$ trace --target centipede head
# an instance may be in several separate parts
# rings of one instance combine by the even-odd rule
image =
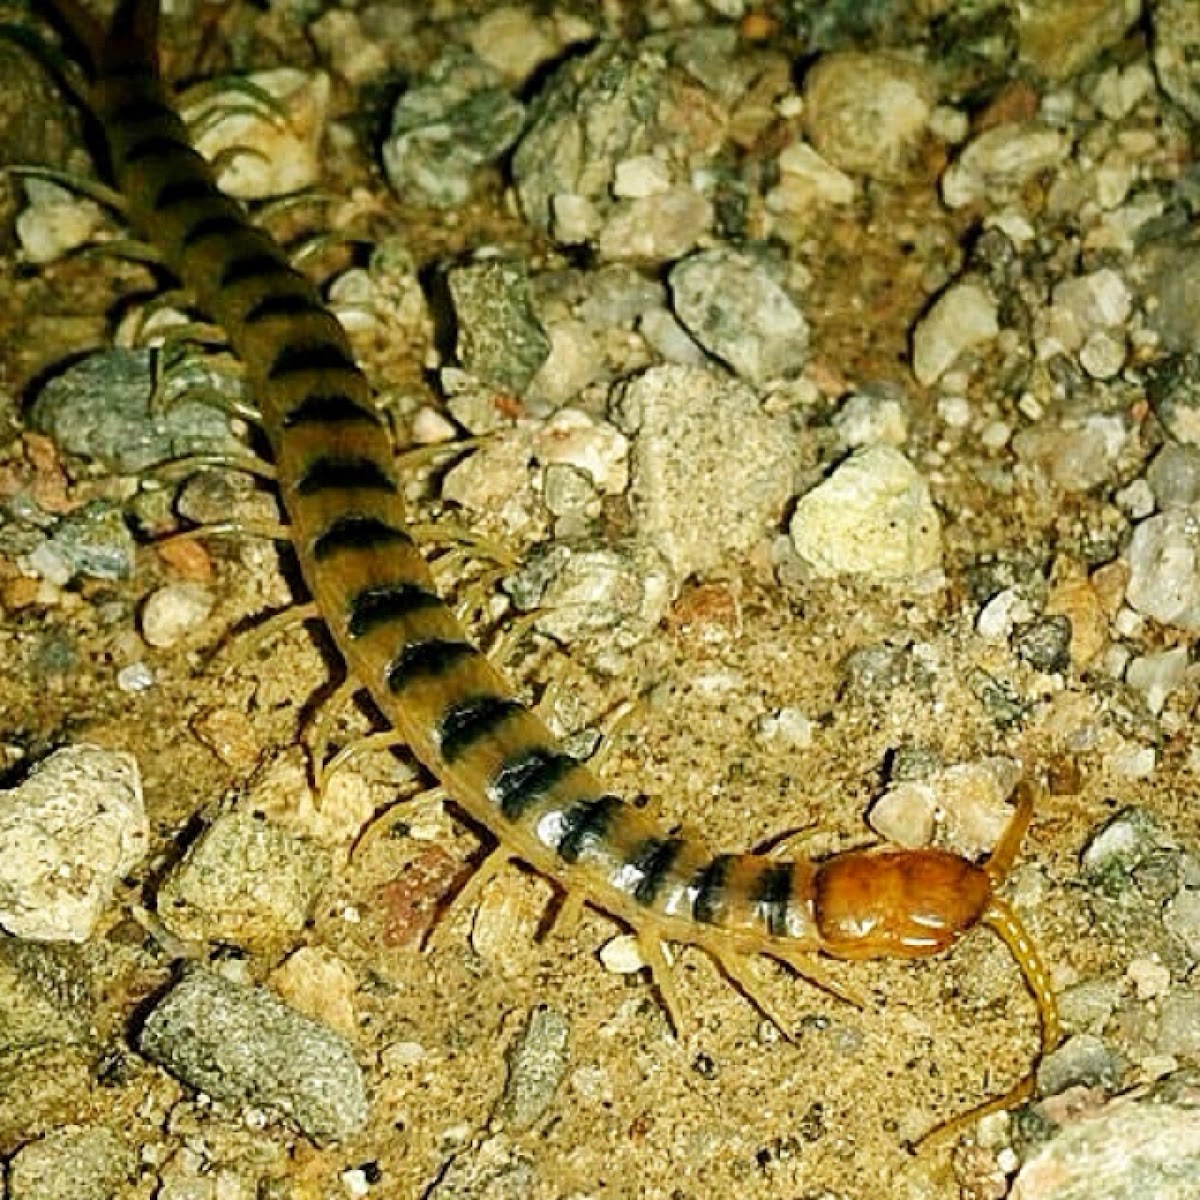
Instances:
[[[824,951],[838,958],[861,959],[881,957],[918,958],[940,953],[983,919],[992,897],[992,882],[986,869],[958,856],[936,849],[909,850],[890,849],[846,853],[822,864],[814,881],[813,897],[816,922]]]

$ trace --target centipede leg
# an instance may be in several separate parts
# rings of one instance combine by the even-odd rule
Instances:
[[[449,923],[449,918],[455,913],[471,907],[479,897],[484,887],[490,882],[515,859],[515,855],[501,846],[497,846],[488,852],[465,883],[449,900],[439,913],[436,922],[430,927],[423,940],[422,948],[427,950],[437,929]]]
[[[860,992],[839,980],[829,973],[819,957],[812,953],[795,951],[784,947],[772,945],[763,953],[787,965],[798,975],[821,990],[859,1010],[867,1007],[865,998]]]
[[[367,734],[350,741],[327,761],[313,763],[314,784],[317,795],[318,808],[322,804],[325,792],[332,776],[355,758],[372,751],[401,748],[407,745],[406,739],[396,731],[390,729]]]
[[[273,614],[250,629],[235,635],[228,651],[225,667],[226,672],[234,670],[265,645],[292,629],[297,628],[309,622],[322,619],[315,603],[309,602],[295,605]],[[219,660],[223,646],[213,658]],[[173,537],[164,541],[177,540]]]
[[[553,913],[550,922],[550,931],[555,937],[569,938],[576,930],[580,921],[585,903],[584,893],[578,890],[565,890]]]
[[[763,989],[761,983],[754,974],[750,958],[727,950],[715,950],[706,946],[706,950],[714,959],[720,969],[753,1006],[775,1027],[785,1040],[793,1041],[787,1020]]]
[[[361,690],[361,685],[355,678],[351,677],[344,680],[323,703],[312,726],[310,741],[310,758],[313,765],[314,783],[320,778],[322,767],[326,760],[335,722],[349,706],[355,694]]]
[[[686,1031],[682,1014],[682,1007],[664,945],[659,939],[648,933],[637,933],[637,944],[643,960],[650,971],[652,980],[677,1038],[682,1039]]]

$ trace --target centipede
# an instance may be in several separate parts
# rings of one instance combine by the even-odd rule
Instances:
[[[1016,1107],[1035,1093],[1037,1064],[1059,1042],[1059,1023],[1050,973],[1014,909],[999,893],[1031,820],[1039,790],[1029,777],[1017,785],[1010,823],[983,863],[941,849],[877,846],[810,860],[767,853],[715,853],[694,839],[665,833],[645,813],[608,790],[586,762],[570,755],[469,636],[437,589],[425,554],[411,532],[392,439],[341,324],[280,244],[218,187],[213,169],[192,146],[159,69],[157,0],[122,0],[107,27],[74,0],[52,0],[56,22],[80,49],[83,98],[103,133],[111,175],[133,231],[152,246],[201,311],[220,326],[243,367],[269,445],[299,573],[349,673],[462,811],[496,840],[466,887],[473,892],[510,862],[544,877],[573,905],[586,904],[630,929],[673,1027],[683,1028],[683,1007],[666,948],[677,943],[697,947],[786,1037],[787,1025],[749,967],[757,957],[774,960],[820,988],[844,995],[823,960],[919,959],[945,953],[976,927],[989,928],[1006,944],[1037,1007],[1041,1036],[1030,1070],[1014,1086],[935,1129],[940,1138],[987,1113]]]

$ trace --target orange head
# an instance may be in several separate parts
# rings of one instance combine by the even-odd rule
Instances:
[[[981,919],[992,897],[992,883],[986,870],[963,858],[935,849],[910,850],[888,849],[842,854],[820,865],[813,886],[814,914],[822,949],[832,956],[849,959],[881,957],[914,958],[930,956],[945,949]]]

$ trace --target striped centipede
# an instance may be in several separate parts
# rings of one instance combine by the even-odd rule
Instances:
[[[507,862],[520,861],[553,882],[572,904],[587,903],[631,928],[673,1025],[681,1028],[681,1010],[663,945],[681,942],[699,947],[786,1036],[786,1027],[748,969],[756,955],[779,961],[822,988],[845,996],[820,959],[921,958],[946,950],[977,925],[990,926],[1010,949],[1037,1006],[1042,1031],[1038,1059],[1057,1043],[1060,1031],[1049,974],[1016,914],[997,893],[1030,821],[1036,791],[1028,781],[1018,785],[1014,815],[990,858],[981,864],[939,849],[878,848],[848,851],[822,860],[783,860],[768,854],[713,854],[695,841],[664,834],[643,814],[608,791],[588,766],[565,752],[465,632],[434,586],[427,562],[408,529],[392,444],[342,326],[280,246],[217,187],[213,172],[192,146],[157,69],[157,0],[122,0],[107,31],[73,0],[53,0],[60,22],[85,51],[86,99],[104,132],[112,172],[131,224],[224,331],[245,368],[273,456],[300,573],[352,677],[468,816],[489,830],[498,844],[467,886],[473,891]],[[1032,1070],[1005,1094],[986,1101],[941,1129],[1020,1103],[1034,1091]]]

